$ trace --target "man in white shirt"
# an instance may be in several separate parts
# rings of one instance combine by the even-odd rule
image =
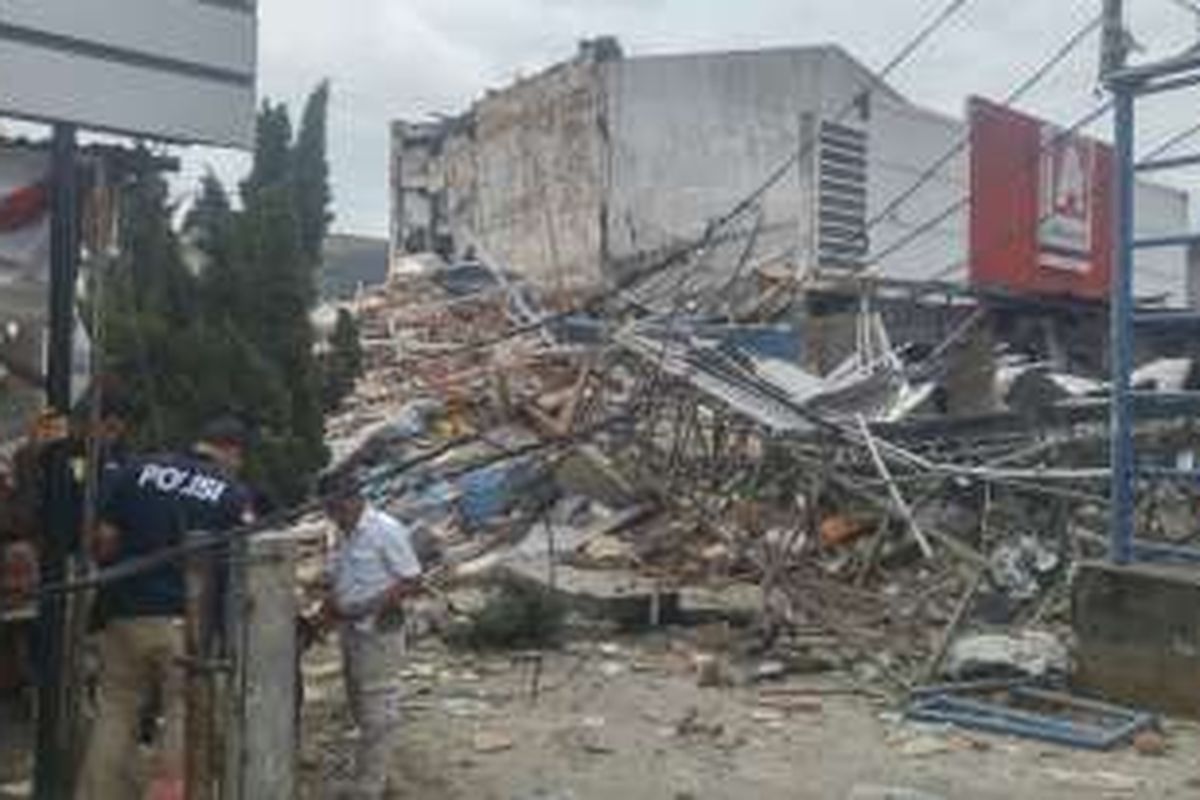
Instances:
[[[359,730],[356,757],[355,787],[359,798],[381,798],[387,790],[388,766],[399,721],[400,684],[397,675],[404,650],[404,600],[420,591],[421,567],[414,550],[410,530],[394,518],[366,503],[352,480],[344,476],[332,476],[323,481],[320,490],[325,511],[341,532],[340,541],[328,564],[329,592],[325,607],[325,617],[337,626],[342,650],[344,677],[350,713]]]

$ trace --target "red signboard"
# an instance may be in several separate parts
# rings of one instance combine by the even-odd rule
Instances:
[[[1111,148],[1095,140],[1065,132],[1054,125],[974,97],[969,104],[971,168],[970,275],[972,285],[1038,296],[1068,296],[1101,301],[1108,297],[1112,262],[1112,190],[1114,158]]]

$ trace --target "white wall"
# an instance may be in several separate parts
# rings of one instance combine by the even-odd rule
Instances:
[[[1173,306],[1188,306],[1187,252],[1185,247],[1140,250],[1135,253],[1134,284],[1135,294],[1140,297],[1166,295]],[[1183,191],[1139,181],[1135,189],[1135,229],[1137,238],[1181,234],[1189,231],[1189,196]]]
[[[611,144],[607,221],[608,256],[616,261],[702,235],[706,224],[751,192],[786,159],[800,150],[802,113],[814,111],[819,98],[820,72],[828,53],[820,47],[769,51],[633,58],[607,64],[607,120]],[[800,171],[795,167],[764,198],[767,230],[780,226],[761,242],[764,249],[797,245],[799,237]]]
[[[868,128],[868,210],[871,268],[884,277],[912,281],[937,280],[966,281],[969,240],[969,158],[966,123],[911,105],[836,46],[640,57],[603,62],[571,61],[488,96],[475,105],[475,138],[456,137],[448,143],[438,179],[446,188],[449,223],[460,248],[468,230],[511,268],[549,286],[592,286],[604,279],[603,268],[700,237],[709,221],[724,215],[807,145],[807,125],[816,117]],[[814,194],[811,153],[795,162],[762,198],[763,226],[752,261],[786,254],[800,272],[813,266],[812,241]],[[1143,236],[1184,230],[1188,203],[1183,193],[1139,184],[1139,231]],[[1181,249],[1141,252],[1137,290],[1142,295],[1166,293],[1182,303],[1185,255]],[[880,214],[944,156],[934,175],[886,217]],[[871,92],[868,119],[847,106],[868,88]],[[711,260],[737,259],[738,249],[731,245]],[[729,230],[749,230],[747,220]]]
[[[969,205],[962,201],[969,191],[969,148],[960,146],[966,134],[965,124],[907,104],[882,99],[873,105],[870,127],[868,200],[872,265],[883,277],[907,280],[944,280],[964,277],[969,238]],[[945,159],[945,163],[910,195],[897,204],[935,164]],[[895,203],[895,207],[884,216],[883,212]],[[917,236],[917,229],[927,229]],[[958,152],[946,158],[955,148]]]
[[[720,216],[757,187],[790,156],[808,149],[801,119],[807,114],[857,127],[865,125],[869,133],[868,220],[884,208],[966,132],[962,123],[911,106],[836,47],[820,47],[770,51],[636,58],[608,65],[608,114],[612,137],[608,224],[609,256],[619,260],[649,249],[698,237],[710,219]],[[758,245],[759,256],[771,256],[790,248],[800,269],[811,267],[812,183],[807,165],[798,164],[765,195],[765,233]],[[871,230],[871,252],[879,252],[962,197],[967,190],[967,158],[965,148],[912,197]],[[881,265],[882,275],[919,280],[967,255],[967,217],[965,207],[937,224],[930,234],[897,251]],[[872,90],[866,122],[851,102],[866,89]]]

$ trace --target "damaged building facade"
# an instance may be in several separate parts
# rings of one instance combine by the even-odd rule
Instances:
[[[685,308],[693,317],[791,324],[806,368],[823,375],[837,368],[860,344],[866,296],[896,343],[935,348],[980,307],[986,312],[951,353],[951,411],[974,414],[994,409],[994,398],[971,387],[992,385],[1004,366],[1003,359],[979,356],[1005,351],[1098,379],[1107,371],[1107,295],[1109,274],[1111,150],[1104,144],[977,97],[970,100],[962,120],[922,107],[900,94],[838,46],[821,46],[675,55],[625,56],[614,39],[584,41],[575,57],[480,99],[461,115],[422,122],[396,122],[392,129],[392,260],[432,249],[451,260],[477,258],[517,275],[549,298],[603,289],[709,234],[712,239],[675,274],[640,283],[637,301],[651,312]],[[1191,305],[1197,283],[1182,248],[1139,251],[1135,283],[1138,295],[1159,305]],[[1138,236],[1160,236],[1187,229],[1188,197],[1176,188],[1137,183]],[[1187,349],[1186,343],[1147,340],[1143,359]],[[787,307],[762,300],[773,289]]]
[[[965,278],[970,245],[970,205],[952,206],[971,191],[971,147],[955,147],[969,138],[971,125],[908,101],[838,46],[821,46],[658,56],[624,56],[618,43],[605,38],[583,42],[576,57],[485,96],[463,114],[431,121],[393,123],[391,165],[392,255],[432,250],[457,257],[481,249],[506,267],[544,288],[578,289],[600,285],[631,265],[702,236],[706,228],[782,169],[784,173],[761,198],[756,262],[784,264],[796,274],[872,267],[880,277],[912,282]],[[1188,212],[1184,192],[1139,183],[1140,230],[1151,235],[1182,227]],[[1139,288],[1143,294],[1185,295],[1184,260],[1180,253],[1145,253]]]
[[[837,46],[625,58],[614,41],[584,42],[577,57],[481,99],[464,115],[435,122],[396,123],[393,128],[393,243],[396,253],[433,248],[460,255],[474,244],[541,286],[575,288],[597,285],[624,266],[700,236],[708,222],[726,211],[803,148],[811,150],[764,200],[760,248],[792,264],[860,265],[867,256],[868,242],[857,237],[871,211],[870,198],[891,196],[962,133],[959,123],[910,104]],[[877,236],[883,244],[965,187],[965,162],[958,160],[925,188],[908,211],[912,218],[887,220]],[[965,248],[961,221],[947,220],[942,233],[951,250]],[[919,249],[908,253],[896,270],[916,276],[924,255]],[[846,99],[868,91],[856,110],[834,121]],[[817,137],[819,147],[804,144]]]

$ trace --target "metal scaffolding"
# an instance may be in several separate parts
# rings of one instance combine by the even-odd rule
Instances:
[[[1178,470],[1138,464],[1134,446],[1133,426],[1136,413],[1166,404],[1194,406],[1200,392],[1171,393],[1135,391],[1131,385],[1134,357],[1134,337],[1137,331],[1152,328],[1200,327],[1200,312],[1138,313],[1135,307],[1133,282],[1134,256],[1139,249],[1189,247],[1200,244],[1200,233],[1181,233],[1177,235],[1137,238],[1134,232],[1134,184],[1137,173],[1175,169],[1200,164],[1200,154],[1166,158],[1153,157],[1139,162],[1134,155],[1135,126],[1138,99],[1200,84],[1200,49],[1192,49],[1176,57],[1137,67],[1124,67],[1124,40],[1120,26],[1121,2],[1106,1],[1107,29],[1118,33],[1106,37],[1105,80],[1114,97],[1116,166],[1114,268],[1111,290],[1111,448],[1112,486],[1110,557],[1118,565],[1138,560],[1200,561],[1200,550],[1137,541],[1134,528],[1135,491],[1139,479],[1195,480],[1200,474],[1194,470]]]

